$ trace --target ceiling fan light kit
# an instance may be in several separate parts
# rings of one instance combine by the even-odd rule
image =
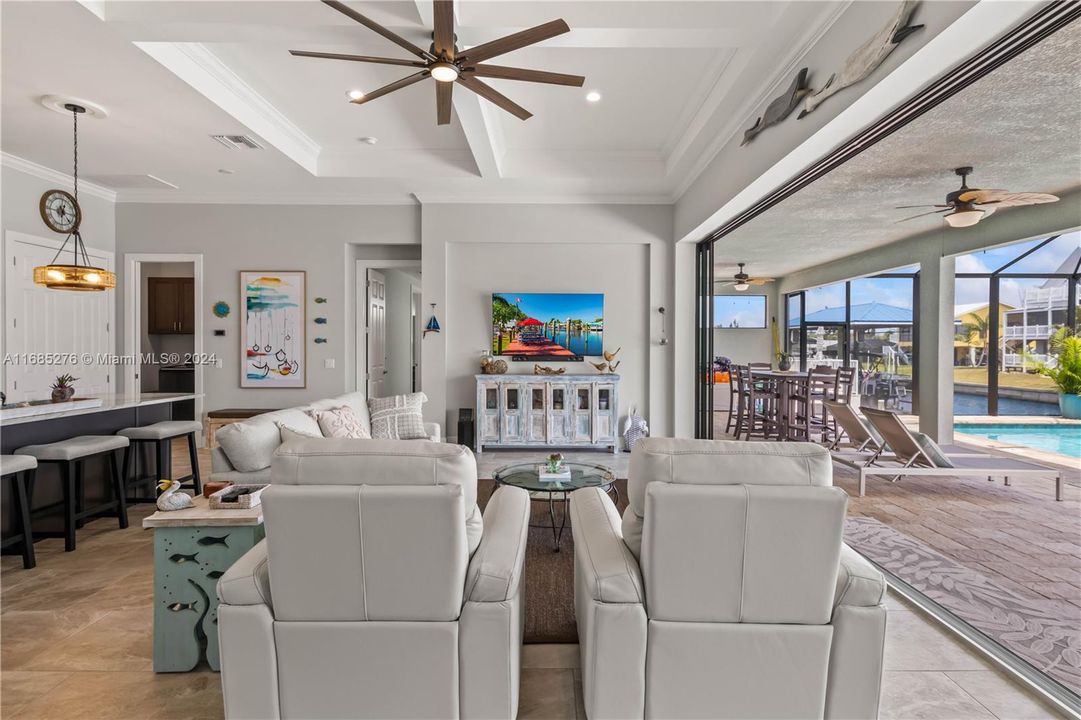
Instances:
[[[948,193],[944,204],[930,205],[898,206],[897,209],[931,208],[935,209],[902,219],[896,222],[902,222],[931,215],[942,215],[945,223],[954,229],[974,226],[1000,208],[1050,203],[1058,201],[1058,197],[1048,193],[1015,192],[999,189],[990,189],[968,188],[967,177],[974,171],[970,165],[954,169],[955,174],[961,177],[961,186],[958,190]]]
[[[563,19],[556,20],[460,51],[455,44],[453,0],[433,0],[434,18],[433,41],[429,49],[425,50],[337,0],[321,0],[328,6],[361,24],[414,55],[416,59],[404,59],[292,50],[294,56],[400,66],[414,68],[417,72],[368,93],[350,94],[350,103],[362,104],[431,77],[436,81],[436,100],[437,122],[440,126],[451,122],[453,84],[461,85],[522,120],[528,119],[533,114],[477,78],[481,77],[581,87],[586,78],[576,75],[484,64],[487,60],[540,42],[570,31],[569,27]]]

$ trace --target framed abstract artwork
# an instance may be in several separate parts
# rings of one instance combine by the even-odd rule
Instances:
[[[302,271],[240,271],[240,283],[243,313],[241,320],[241,388],[304,388],[306,384],[306,273]]]

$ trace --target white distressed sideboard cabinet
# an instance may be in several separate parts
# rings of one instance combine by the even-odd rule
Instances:
[[[475,375],[477,384],[476,425],[476,442],[478,455],[486,447],[583,447],[610,448],[613,453],[618,452],[618,391],[620,376],[613,374],[543,376],[521,374],[487,375]]]

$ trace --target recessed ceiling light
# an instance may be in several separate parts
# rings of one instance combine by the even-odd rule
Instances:
[[[370,136],[367,136],[358,138],[359,142],[361,142],[370,145],[374,145],[378,143],[378,138]]]
[[[364,97],[365,93],[363,91],[356,89],[348,91],[347,96],[352,100],[358,100]]]
[[[594,90],[587,93],[586,98],[587,102],[595,103],[600,101],[602,97],[600,93]]]
[[[219,169],[218,170],[219,173],[229,175],[234,174],[234,171],[229,169],[223,168]]]

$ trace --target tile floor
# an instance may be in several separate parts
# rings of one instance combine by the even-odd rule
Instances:
[[[218,675],[207,670],[190,673],[157,675],[152,672],[152,537],[138,526],[151,507],[144,505],[132,509],[130,529],[118,530],[113,519],[95,520],[80,531],[77,552],[64,554],[60,539],[38,542],[38,568],[24,572],[17,556],[0,557],[0,717],[30,720],[88,718],[119,720],[150,718],[220,719],[222,712]],[[1057,718],[1055,711],[939,629],[917,611],[891,595],[881,718],[952,718]],[[577,645],[530,645],[524,650],[519,711],[520,718],[583,718]],[[511,454],[484,454],[481,464],[511,462]],[[177,472],[184,470],[178,457]]]

